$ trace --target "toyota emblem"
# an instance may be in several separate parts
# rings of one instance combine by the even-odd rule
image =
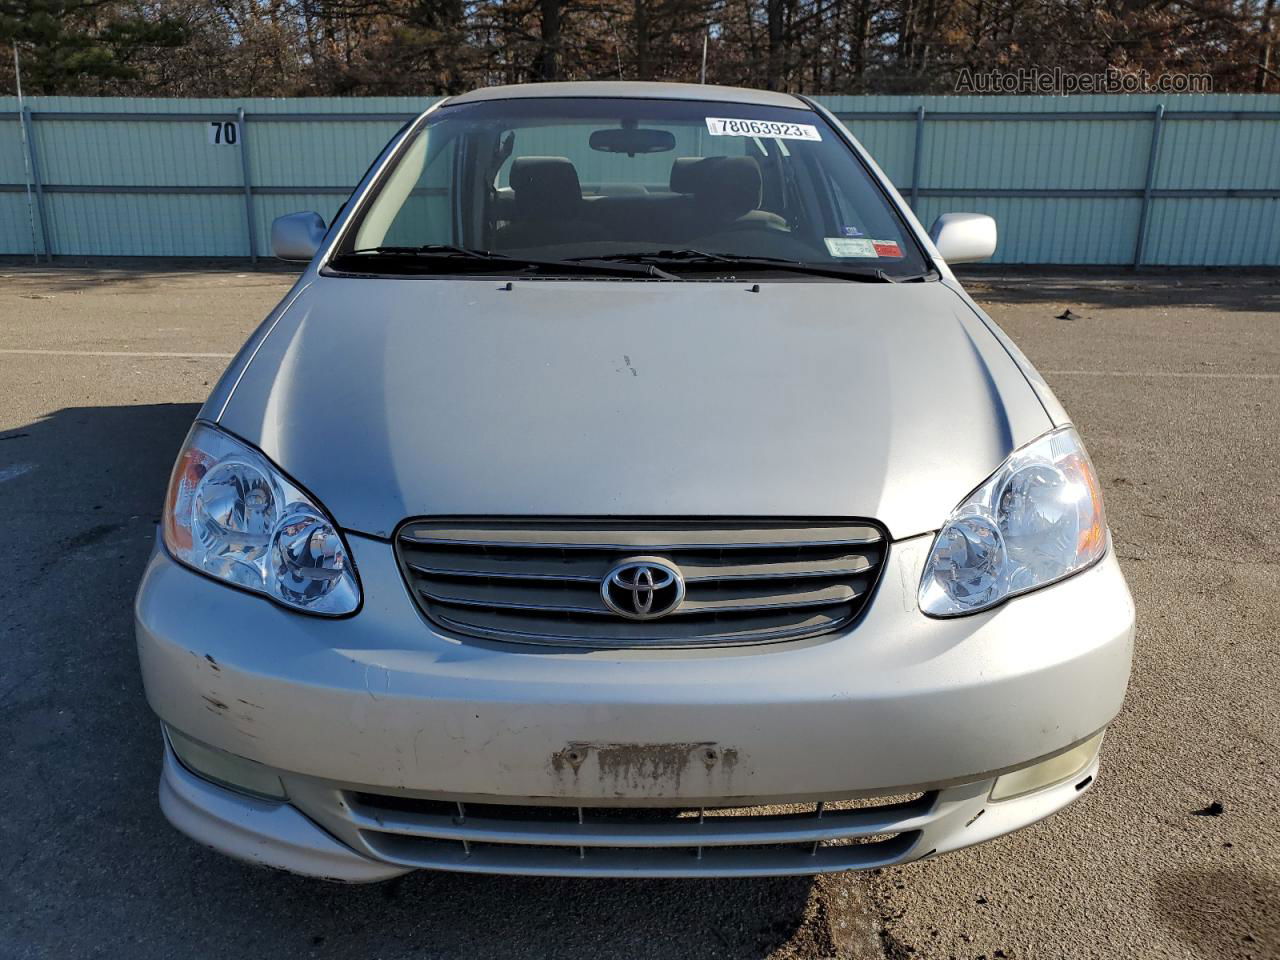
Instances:
[[[624,561],[612,567],[602,580],[600,590],[603,601],[610,610],[625,618],[635,620],[653,620],[668,615],[680,605],[685,595],[685,581],[678,568],[662,559],[642,557]]]

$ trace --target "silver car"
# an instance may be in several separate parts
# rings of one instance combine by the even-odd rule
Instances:
[[[360,883],[423,869],[584,876],[780,875],[879,867],[933,857],[1026,826],[1078,799],[1096,780],[1103,732],[1121,706],[1130,670],[1134,609],[1111,545],[1096,474],[1069,417],[1025,357],[959,287],[948,264],[992,255],[997,231],[987,216],[946,214],[927,233],[871,158],[828,111],[801,96],[704,86],[592,83],[490,88],[439,102],[394,137],[328,230],[315,213],[283,217],[272,226],[276,255],[310,265],[229,366],[193,425],[173,472],[158,542],[136,597],[136,636],[147,695],[164,728],[160,805],[176,828],[230,856],[303,874]]]

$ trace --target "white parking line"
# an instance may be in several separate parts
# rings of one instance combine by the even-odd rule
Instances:
[[[36,465],[31,463],[19,463],[8,467],[0,468],[0,483],[15,479],[35,469]]]
[[[1141,371],[1081,370],[1054,370],[1048,369],[1040,371],[1044,376],[1082,376],[1127,377],[1181,378],[1202,379],[1234,379],[1273,380],[1280,379],[1279,373],[1222,372]]]
[[[80,356],[93,357],[169,358],[196,358],[229,359],[233,357],[233,353],[195,352],[133,351],[91,351],[34,349],[0,348],[0,355]]]

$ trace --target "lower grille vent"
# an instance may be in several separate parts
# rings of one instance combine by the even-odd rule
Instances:
[[[467,871],[575,875],[687,876],[701,873],[755,875],[806,873],[870,867],[897,861],[910,851],[935,808],[936,792],[897,797],[737,808],[569,807],[481,804],[367,794],[348,794],[347,813],[369,850],[380,858],[408,865]]]

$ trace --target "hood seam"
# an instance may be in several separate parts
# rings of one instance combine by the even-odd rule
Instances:
[[[260,350],[272,334],[278,324],[288,312],[296,301],[314,281],[308,280],[296,287],[288,298],[278,310],[274,318],[242,365],[221,406],[217,413],[213,418],[212,423],[220,423],[243,378]]]
[[[1049,424],[1054,428],[1065,425],[1057,422],[1045,403],[1034,383],[1022,364],[1009,348],[1005,341],[992,327],[994,322],[985,316],[982,311],[976,308],[962,288],[958,289],[944,279],[941,284],[952,292],[978,320],[991,337],[1010,360],[1015,368],[1021,376],[1044,413]]]

